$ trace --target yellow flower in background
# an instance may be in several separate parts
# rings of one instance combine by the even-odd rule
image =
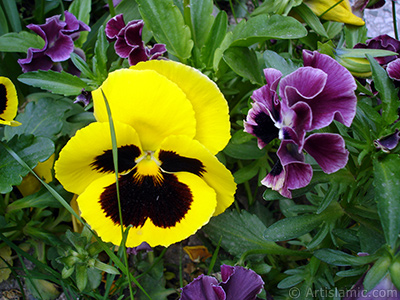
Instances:
[[[214,155],[225,147],[230,137],[230,127],[227,103],[215,84],[204,75],[190,67],[171,61],[150,61],[138,64],[135,68],[113,71],[99,89],[93,92],[94,111],[97,121],[78,131],[62,150],[55,166],[56,176],[68,191],[79,194],[77,201],[82,216],[104,241],[121,244],[121,233],[112,150],[112,145],[107,114],[101,89],[106,96],[110,106],[115,128],[118,152],[119,187],[122,212],[122,222],[124,227],[131,225],[126,243],[126,247],[135,247],[146,241],[152,247],[159,245],[167,246],[188,237],[208,222],[211,217],[222,212],[231,205],[236,188],[232,175]]]
[[[11,80],[6,77],[0,76],[0,124],[12,126],[18,126],[22,124],[13,120],[17,114],[18,104],[18,99],[16,90],[14,85]]]
[[[331,21],[339,22],[352,25],[362,26],[366,23],[362,19],[353,14],[351,8],[349,0],[307,0],[303,1],[309,7],[315,14],[323,19]]]

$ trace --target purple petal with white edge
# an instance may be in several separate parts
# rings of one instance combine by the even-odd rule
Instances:
[[[396,148],[400,140],[400,133],[398,129],[396,129],[395,132],[389,135],[383,137],[374,141],[374,143],[375,147],[387,153],[394,149],[395,148]]]
[[[226,300],[255,300],[257,295],[263,290],[264,283],[261,277],[253,271],[240,266],[236,266],[234,267],[226,265],[222,265],[221,268],[221,275],[223,282],[220,283],[220,285],[224,290],[226,294]]]
[[[30,72],[34,71],[41,70],[47,71],[51,69],[53,65],[53,61],[46,55],[41,50],[30,48],[29,47],[27,54],[27,58],[23,59],[18,59],[18,63],[19,63],[21,67],[23,72]],[[33,50],[37,50],[36,52]]]
[[[213,287],[218,286],[218,282],[216,278],[202,274],[196,278],[189,284],[182,288],[182,292],[181,295],[180,300],[225,300],[225,298],[221,298],[221,290],[217,288],[217,293]]]
[[[258,102],[253,102],[252,106],[247,115],[246,121],[244,123],[244,131],[251,134],[257,138],[259,148],[261,149],[264,147],[274,139],[278,138],[279,130],[275,125],[275,122],[271,118],[269,113],[267,109],[263,104]]]
[[[54,42],[52,46],[47,49],[45,53],[51,58],[53,62],[59,62],[64,61],[70,58],[70,56],[74,49],[74,44],[72,39],[68,36],[61,33],[60,32],[58,39]]]
[[[391,51],[395,52],[400,53],[400,41],[397,40],[388,35],[384,34],[385,35],[380,35],[374,38],[370,39],[366,41],[366,44],[359,43],[354,46],[354,48],[361,48],[366,49],[364,48],[373,49],[379,49]],[[381,65],[385,65],[391,61],[395,59],[400,56],[387,56],[385,57],[377,57],[375,58],[378,62]]]
[[[316,161],[321,167],[324,172],[328,174],[335,172],[342,168],[346,166],[348,159],[349,152],[345,148],[345,144],[344,140],[341,136],[337,134],[327,133],[315,133],[306,138],[304,146],[304,150],[313,157]]]
[[[280,82],[280,96],[282,97],[282,101],[287,101],[289,107],[290,107],[299,102],[305,100],[310,100],[314,98],[322,92],[325,87],[328,75],[321,70],[309,67],[302,67],[283,78]]]
[[[124,37],[127,44],[132,47],[137,46],[144,47],[144,44],[142,40],[142,31],[144,24],[145,23],[141,20],[134,20],[129,22],[126,26],[124,34]]]
[[[112,41],[116,40],[119,33],[125,26],[125,22],[123,18],[123,14],[119,14],[109,20],[106,25],[105,31],[107,38],[111,41]]]
[[[280,109],[280,105],[281,105],[277,95],[276,92],[271,90],[269,85],[268,84],[254,91],[251,97],[254,102],[256,102],[260,103],[265,106],[276,123],[281,121]]]
[[[146,51],[146,55],[147,55],[149,60],[156,59],[162,55],[167,51],[165,44],[155,44],[151,49],[147,48],[145,49]]]
[[[67,11],[65,11],[65,19],[66,25],[62,32],[67,34],[76,33],[83,31],[90,31],[90,27],[86,24],[83,22],[79,20],[71,13]],[[78,35],[77,35],[78,37],[80,36]]]
[[[130,67],[131,66],[135,65],[140,62],[143,61],[147,61],[148,59],[144,48],[139,46],[136,46],[138,47],[132,49],[130,53],[128,59]]]
[[[334,119],[342,123],[346,126],[350,126],[355,115],[356,111],[357,98],[354,92],[356,88],[355,80],[349,71],[328,55],[318,53],[317,51],[312,52],[307,50],[303,50],[304,66],[309,66],[323,71],[328,75],[325,87],[322,92],[312,99],[307,101],[311,108],[313,113],[312,125],[310,130],[319,129],[329,125]],[[305,81],[303,84],[307,84]]]
[[[120,37],[122,33],[122,36],[125,30],[126,29],[122,29],[114,45],[114,48],[118,56],[119,56],[122,58],[127,58],[132,50],[133,47],[127,44],[125,39]],[[140,46],[136,46],[134,47],[138,47]]]
[[[276,92],[280,80],[282,76],[282,74],[279,70],[272,68],[267,68],[263,70],[266,81],[269,86],[271,90],[272,91]]]
[[[400,81],[400,58],[398,58],[388,64],[386,69],[389,76],[391,78],[397,81]]]

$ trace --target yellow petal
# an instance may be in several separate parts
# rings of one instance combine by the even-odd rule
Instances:
[[[336,3],[341,0],[307,0],[303,2],[312,9],[312,11],[318,16],[322,15],[322,19],[338,22],[354,25],[361,26],[365,24],[363,20],[352,13],[351,7],[349,1],[350,0],[343,0],[335,6]],[[331,9],[329,8],[334,7]]]
[[[155,151],[163,139],[167,136],[173,134],[179,134],[186,135],[192,138],[196,132],[196,122],[193,109],[184,92],[174,83],[170,80],[154,71],[150,70],[139,71],[128,69],[122,69],[110,73],[108,77],[99,89],[92,92],[94,104],[94,109],[96,120],[103,122],[108,121],[108,117],[101,89],[102,89],[109,103],[113,119],[131,125],[138,133],[144,150],[148,150]]]
[[[158,245],[167,246],[184,239],[193,234],[210,220],[216,205],[216,198],[214,190],[207,185],[202,179],[195,175],[190,173],[180,173],[175,175],[178,181],[186,185],[190,190],[193,200],[189,209],[181,220],[173,226],[164,228],[156,226],[149,217],[142,226],[130,228],[126,244],[127,247],[134,247],[139,245],[144,241],[153,247]],[[104,241],[119,245],[121,241],[121,230],[120,225],[116,224],[111,218],[107,216],[100,203],[101,196],[106,187],[115,184],[115,176],[109,174],[93,182],[87,188],[78,198],[78,203],[82,216]],[[120,196],[124,197],[123,185],[120,184]],[[122,207],[122,209],[134,211],[136,207]],[[145,201],[147,196],[143,193],[143,201]]]
[[[214,154],[224,149],[230,138],[230,132],[229,111],[227,103],[224,97],[215,83],[199,71],[186,65],[177,62],[165,60],[152,60],[145,62],[141,62],[130,68],[137,70],[144,70],[148,69],[153,70],[166,77],[177,84],[183,91],[193,106],[197,123],[196,128],[196,134],[195,139],[199,141]]]
[[[18,99],[16,90],[11,80],[6,77],[0,76],[0,124],[12,126],[18,126],[22,124],[13,120],[17,114],[18,104]]]
[[[90,183],[103,176],[105,173],[95,169],[91,164],[95,161],[97,156],[104,154],[104,152],[112,150],[112,144],[110,132],[109,123],[94,122],[83,128],[77,131],[75,136],[70,139],[60,153],[59,158],[55,164],[55,174],[58,179],[66,190],[80,195]],[[128,125],[114,121],[117,143],[117,147],[128,145],[134,145],[141,148],[139,138],[135,130]]]
[[[198,159],[205,166],[205,171],[202,175],[202,179],[212,188],[216,191],[217,199],[217,206],[213,215],[217,215],[221,213],[233,203],[236,186],[234,179],[230,171],[214,156],[201,144],[195,140],[191,140],[184,136],[172,136],[165,139],[159,148],[162,150],[175,152],[181,156]]]

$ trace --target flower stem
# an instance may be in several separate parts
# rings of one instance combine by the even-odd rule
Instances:
[[[111,17],[114,17],[116,14],[113,2],[112,0],[108,0],[109,10]]]
[[[397,26],[396,8],[395,1],[396,0],[392,0],[392,12],[393,24],[395,37],[398,41],[399,38]]]

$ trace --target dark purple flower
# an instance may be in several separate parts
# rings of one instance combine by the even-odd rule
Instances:
[[[221,265],[221,276],[222,282],[218,282],[216,278],[209,276],[201,275],[195,279],[189,284],[182,289],[181,300],[253,300],[257,299],[257,295],[262,291],[264,283],[261,277],[253,271],[239,266],[235,266]]]
[[[257,137],[259,148],[263,147],[274,139],[279,138],[282,142],[277,153],[279,160],[268,175],[262,182],[266,186],[278,191],[284,196],[290,198],[291,194],[290,190],[306,186],[312,178],[312,167],[305,162],[303,151],[304,150],[313,157],[325,173],[332,173],[346,166],[348,155],[343,138],[337,134],[321,133],[312,134],[306,137],[307,132],[328,126],[334,119],[349,127],[355,115],[357,98],[354,93],[356,85],[351,73],[329,56],[317,52],[303,51],[304,67],[300,68],[283,78],[281,72],[275,69],[264,69],[267,84],[254,92],[252,96],[253,102],[245,123],[245,131]]]
[[[396,148],[400,140],[400,133],[398,129],[396,129],[395,132],[389,135],[382,137],[381,138],[374,141],[374,143],[375,147],[387,153]]]
[[[121,13],[108,21],[105,31],[109,41],[115,41],[114,47],[117,54],[122,58],[128,58],[129,64],[134,65],[141,61],[145,61],[158,58],[160,56],[166,51],[165,45],[161,44],[155,44],[153,48],[147,48],[142,40],[142,31],[144,24],[143,20],[134,20],[125,25],[125,22]]]
[[[130,254],[136,255],[141,251],[149,252],[154,250],[152,248],[148,243],[144,242],[142,242],[139,246],[135,247],[131,247],[127,248],[127,253]]]
[[[396,52],[400,54],[400,45],[400,41],[397,40],[385,34],[386,35],[380,35],[372,39],[367,40],[365,44],[359,43],[354,46],[354,48],[373,49],[379,49],[391,51]],[[390,62],[396,59],[396,58],[400,58],[400,55],[396,55],[398,56],[392,56],[378,57],[374,58],[378,61],[378,63],[384,67]]]
[[[364,287],[363,283],[365,275],[364,274],[357,282],[352,288],[352,289],[346,292],[346,296],[342,300],[360,300],[364,299],[387,300],[400,300],[400,292],[394,285],[391,280],[389,275],[385,276],[374,288],[367,292]]]
[[[18,62],[22,68],[23,72],[28,72],[40,70],[44,70],[46,71],[52,68],[54,63],[65,61],[70,58],[70,54],[74,51],[74,42],[79,36],[79,32],[84,31],[90,31],[89,27],[81,21],[77,20],[75,16],[67,11],[65,11],[65,21],[60,20],[60,14],[46,19],[46,23],[41,25],[31,24],[26,27],[30,29],[39,35],[45,42],[43,49],[29,48],[25,59],[19,59]]]
[[[389,77],[397,81],[400,81],[400,58],[398,58],[388,63],[387,66],[386,70],[388,74]]]
[[[85,91],[83,88],[82,91],[76,98],[74,102],[75,103],[76,103],[80,102],[84,104],[84,106],[87,106],[92,98],[91,92]]]

